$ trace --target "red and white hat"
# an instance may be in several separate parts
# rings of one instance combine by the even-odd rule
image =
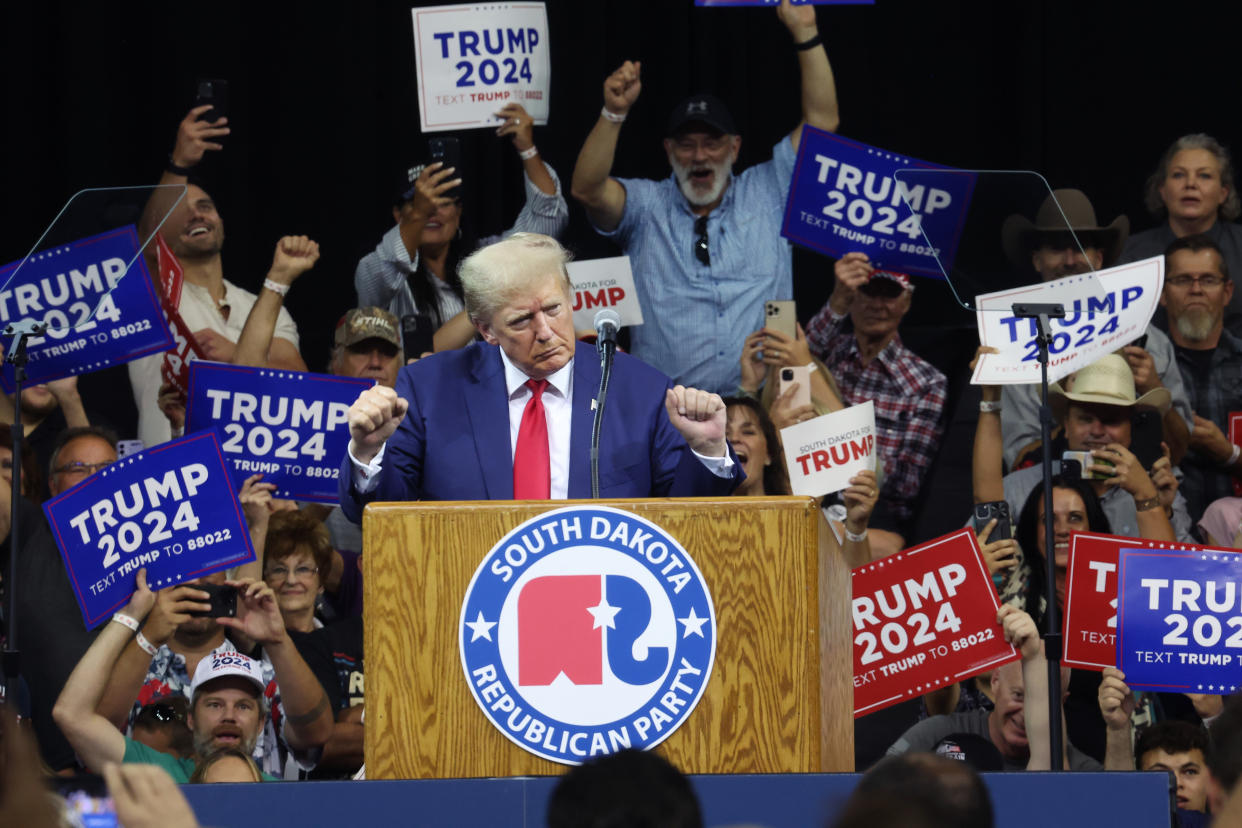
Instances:
[[[888,279],[899,284],[906,292],[911,292],[915,289],[908,275],[903,273],[892,271],[876,269],[871,274],[870,279]]]

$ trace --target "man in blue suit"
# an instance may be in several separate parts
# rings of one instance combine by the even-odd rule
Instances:
[[[394,390],[379,385],[364,392],[349,410],[351,441],[341,474],[341,505],[348,518],[359,522],[363,505],[372,501],[508,499],[517,498],[585,498],[590,496],[589,444],[594,402],[601,371],[594,349],[575,341],[570,284],[565,267],[569,255],[554,239],[536,234],[518,234],[469,256],[460,270],[467,310],[485,342],[439,354],[402,369]],[[672,385],[666,376],[626,354],[617,354],[600,439],[600,495],[609,497],[728,495],[743,476],[725,441],[725,407],[719,395]]]

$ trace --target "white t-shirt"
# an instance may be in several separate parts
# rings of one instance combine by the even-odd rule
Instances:
[[[224,319],[206,288],[185,281],[179,310],[182,318],[191,332],[208,328],[236,344],[256,300],[257,296],[224,279],[225,302],[230,308],[228,320]],[[171,428],[167,419],[158,407],[158,392],[162,384],[161,367],[164,355],[157,353],[129,362],[129,374],[138,412],[138,437],[147,448],[168,441],[171,437]],[[273,337],[288,340],[297,349],[299,342],[297,327],[288,311],[281,307]]]

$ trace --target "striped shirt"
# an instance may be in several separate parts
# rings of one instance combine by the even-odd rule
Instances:
[[[900,520],[910,520],[923,477],[935,453],[943,427],[941,417],[946,401],[947,385],[945,375],[904,347],[898,335],[868,364],[864,365],[848,316],[836,316],[826,303],[823,309],[806,325],[806,336],[812,351],[819,356],[837,380],[847,406],[873,400],[875,407],[878,452],[885,472],[880,494]]]
[[[726,189],[721,204],[708,215],[707,234],[710,264],[703,264],[694,255],[696,217],[672,174],[661,182],[644,179],[616,179],[627,189],[623,216],[615,231],[596,231],[615,240],[630,260],[645,324],[629,328],[632,354],[672,377],[678,383],[723,394],[734,393],[740,380],[739,363],[744,337],[764,325],[764,301],[793,299],[790,244],[781,236],[784,209],[796,157],[788,136],[775,146],[772,159],[736,175]]]

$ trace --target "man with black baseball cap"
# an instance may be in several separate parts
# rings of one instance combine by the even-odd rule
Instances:
[[[783,1],[777,15],[791,33],[798,55],[802,86],[802,122],[774,148],[773,159],[732,176],[742,139],[725,104],[712,95],[695,94],[677,106],[668,120],[664,147],[674,174],[662,181],[610,177],[620,129],[641,90],[641,64],[627,61],[604,81],[604,109],[581,150],[573,175],[572,193],[585,207],[598,232],[615,240],[630,257],[641,304],[659,319],[631,330],[631,353],[686,385],[718,393],[732,393],[740,380],[741,333],[762,327],[765,300],[792,298],[791,250],[779,232],[803,123],[834,132],[839,122],[834,78],[817,28],[815,7]]]

